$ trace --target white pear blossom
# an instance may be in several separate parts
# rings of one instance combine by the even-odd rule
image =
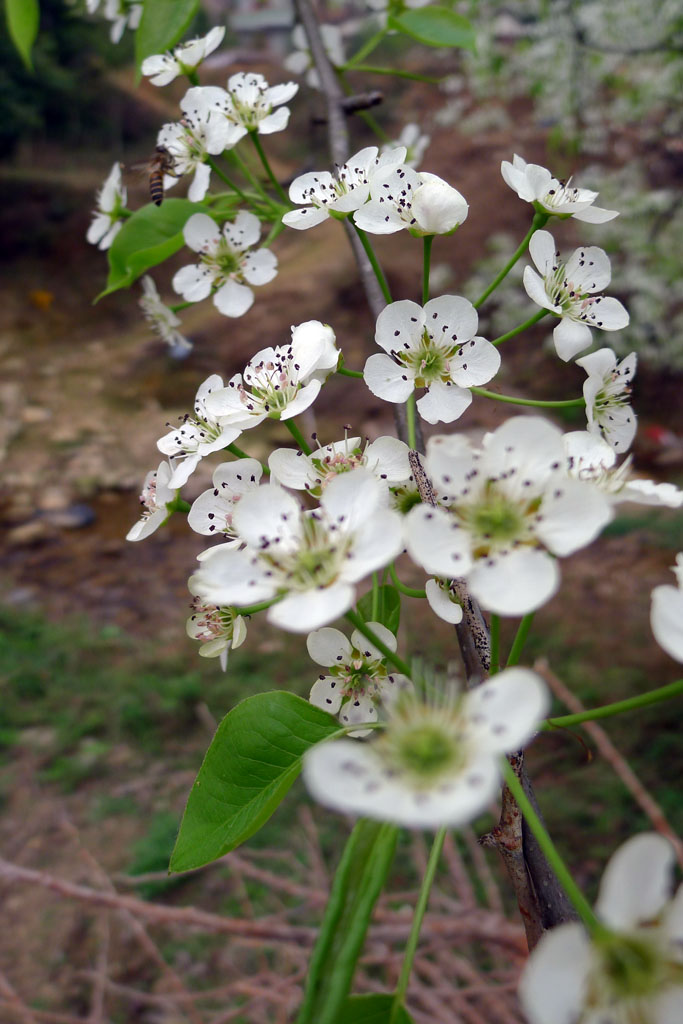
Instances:
[[[277,259],[269,249],[250,250],[258,241],[261,229],[258,217],[247,211],[239,211],[233,222],[226,221],[221,229],[209,215],[201,213],[193,214],[184,225],[183,233],[186,244],[199,254],[199,263],[181,268],[173,277],[172,286],[187,301],[196,302],[206,298],[213,291],[213,303],[220,312],[229,317],[240,317],[248,311],[255,299],[251,286],[260,286],[269,282],[277,275]]]
[[[303,208],[287,212],[282,219],[284,224],[298,230],[304,230],[321,223],[332,215],[342,219],[361,207],[368,200],[373,175],[389,173],[405,159],[405,147],[398,147],[378,157],[377,146],[370,146],[355,154],[333,174],[327,171],[312,171],[295,178],[289,189],[289,198],[295,204],[305,204]]]
[[[422,133],[420,126],[415,123],[408,123],[403,128],[398,139],[383,145],[381,149],[381,154],[398,147],[405,147],[406,153],[404,164],[409,167],[414,168],[418,167],[431,140],[430,136]]]
[[[425,590],[428,603],[433,612],[441,619],[455,625],[462,621],[463,615],[463,608],[459,601],[452,580],[435,578],[427,581]]]
[[[172,469],[167,461],[162,461],[156,470],[150,471],[146,476],[140,496],[140,502],[143,508],[141,519],[129,529],[126,539],[130,541],[138,541],[147,537],[157,530],[166,520],[170,514],[167,508],[167,503],[173,501],[175,497],[175,491],[171,484]]]
[[[591,353],[575,361],[589,374],[583,386],[589,432],[601,435],[619,454],[627,451],[634,439],[637,427],[637,419],[629,403],[631,389],[630,385],[636,371],[636,354],[632,353],[617,364],[616,354],[610,349],[606,348]]]
[[[230,146],[234,145],[249,132],[256,132],[260,134],[269,134],[284,130],[287,126],[290,115],[290,109],[281,105],[288,102],[297,92],[299,88],[298,83],[290,82],[270,87],[263,75],[252,72],[238,72],[229,78],[226,89],[227,97],[223,112],[230,126]]]
[[[483,811],[496,794],[500,784],[499,757],[504,752],[517,750],[529,741],[550,705],[545,686],[538,676],[525,669],[515,668],[504,671],[472,690],[437,704],[426,704],[409,695],[400,698],[389,708],[387,726],[368,742],[349,739],[330,740],[314,747],[304,756],[303,777],[312,797],[336,810],[392,822],[411,828],[436,829],[444,825],[461,826]]]
[[[127,191],[122,182],[121,165],[116,161],[96,198],[97,207],[94,218],[88,229],[86,237],[88,242],[97,246],[101,251],[109,248],[124,222],[122,212],[125,208],[127,199]]]
[[[110,34],[111,41],[117,44],[121,39],[125,29],[136,30],[141,20],[144,3],[131,0],[105,0],[103,16],[112,23]],[[89,13],[93,13],[99,6],[99,0],[87,0],[87,8]]]
[[[247,631],[245,619],[228,607],[206,605],[196,596],[192,603],[193,613],[186,622],[187,636],[200,641],[199,655],[203,657],[218,657],[223,671],[227,668],[229,650],[238,648],[246,639]]]
[[[307,491],[316,498],[320,497],[328,483],[338,475],[349,471],[359,466],[364,466],[389,488],[405,486],[412,480],[412,473],[408,457],[409,449],[405,443],[391,436],[383,436],[370,443],[363,444],[360,437],[347,437],[343,440],[319,448],[307,456],[298,449],[286,448],[273,450],[268,461],[272,480],[286,487]]]
[[[194,177],[188,191],[189,200],[199,202],[204,198],[209,187],[211,168],[207,160],[209,156],[219,154],[236,143],[231,138],[231,128],[223,113],[228,97],[223,89],[213,86],[196,86],[187,90],[179,104],[184,115],[180,121],[163,124],[156,139],[158,147],[167,151],[173,165],[173,173],[164,175],[164,189],[170,189],[180,177],[193,173]]]
[[[244,458],[236,461],[223,463],[214,471],[212,479],[213,486],[201,494],[193,503],[188,516],[188,525],[197,533],[209,536],[222,536],[229,547],[239,547],[242,543],[233,526],[233,513],[237,502],[247,493],[258,488],[261,480],[263,469],[261,463],[254,459]]]
[[[631,475],[632,457],[628,457],[619,467],[615,467],[616,452],[600,435],[586,431],[574,431],[564,435],[563,439],[570,474],[578,479],[595,484],[613,503],[630,502],[660,507],[680,508],[683,504],[683,492],[670,482],[658,483]]]
[[[160,87],[168,84],[180,75],[187,75],[193,73],[206,58],[210,54],[222,43],[225,33],[225,26],[215,26],[205,36],[193,39],[175,47],[172,53],[152,55],[144,59],[141,65],[141,71],[142,75],[149,77],[152,84]]]
[[[669,901],[675,857],[671,843],[656,833],[644,833],[628,839],[611,858],[604,873],[595,910],[606,930],[591,937],[580,923],[566,923],[547,932],[530,955],[518,989],[522,1007],[530,1024],[675,1024],[683,1019],[683,888]]]
[[[357,226],[365,231],[376,234],[390,234],[406,228],[415,236],[452,233],[467,217],[469,207],[463,196],[440,177],[426,172],[418,172],[403,164],[387,175],[376,174],[372,179],[369,202],[356,211],[353,218]]]
[[[373,10],[381,12],[391,7],[396,6],[396,0],[366,0],[367,6]],[[400,5],[407,9],[417,9],[428,5],[434,0],[400,0]]]
[[[612,332],[627,327],[630,315],[617,299],[594,294],[603,290],[609,283],[611,276],[610,262],[604,250],[594,246],[578,248],[565,264],[561,260],[552,235],[548,231],[539,230],[532,235],[529,245],[530,254],[540,274],[528,266],[524,269],[523,283],[529,297],[540,306],[549,310],[561,319],[553,333],[554,343],[559,357],[566,361],[591,344],[592,339],[590,326]]]
[[[294,51],[286,57],[283,63],[287,71],[299,75],[305,74],[306,83],[312,88],[320,90],[320,79],[314,64],[303,25],[297,24],[292,33],[291,42],[294,47]],[[319,32],[325,51],[333,66],[338,67],[345,63],[345,53],[342,32],[338,25],[328,24],[319,24]]]
[[[167,306],[161,300],[154,282],[150,275],[145,275],[142,279],[143,294],[139,301],[140,306],[146,319],[152,328],[168,345],[172,355],[178,358],[182,358],[192,350],[192,343],[177,329],[181,323],[180,318]]]
[[[683,552],[676,555],[676,565],[671,568],[677,579],[677,587],[667,584],[658,586],[653,589],[651,597],[651,613],[650,617],[652,632],[658,644],[675,660],[683,663]]]
[[[225,387],[214,391],[209,401],[209,409],[212,415],[224,425],[236,425],[243,429],[254,427],[267,418],[285,420],[298,415],[311,405],[319,393],[325,379],[336,367],[339,356],[332,328],[318,321],[308,321],[291,328],[291,340],[288,346],[269,347],[258,352],[245,367],[243,374],[236,374]]]
[[[529,164],[515,153],[512,163],[502,160],[501,173],[507,185],[513,189],[521,199],[533,204],[536,210],[563,218],[572,217],[577,220],[595,224],[607,222],[618,216],[618,211],[602,209],[593,205],[599,193],[571,186],[571,179],[565,184],[553,177],[550,171],[541,165]]]
[[[473,596],[488,610],[503,615],[525,614],[543,605],[555,592],[560,581],[556,556],[566,556],[591,542],[612,517],[612,506],[606,495],[590,483],[569,476],[561,431],[539,417],[521,416],[510,419],[486,437],[478,450],[462,435],[430,438],[425,465],[441,507],[417,506],[406,516],[406,543],[410,556],[428,572],[445,579],[464,577]]]
[[[377,722],[379,707],[389,708],[400,694],[412,689],[412,683],[406,676],[390,671],[384,663],[385,656],[358,630],[353,631],[350,640],[339,630],[329,627],[324,627],[309,634],[307,641],[308,652],[313,660],[328,670],[327,674],[321,674],[311,689],[309,700],[312,704],[337,716],[344,726]],[[371,621],[366,625],[394,653],[397,648],[396,636],[383,624]],[[354,737],[368,736],[372,730],[358,729],[348,734]]]
[[[158,450],[170,457],[173,471],[169,485],[175,489],[183,486],[203,457],[224,448],[236,440],[241,432],[240,428],[220,425],[207,409],[207,400],[211,393],[223,387],[223,379],[218,375],[212,375],[200,385],[195,398],[194,416],[186,415],[182,418],[181,426],[172,430],[157,442]]]
[[[416,402],[420,414],[428,423],[451,422],[460,416],[473,400],[469,387],[489,382],[500,366],[500,352],[484,337],[477,337],[478,315],[473,305],[461,296],[445,295],[428,301],[424,308],[410,300],[401,300],[386,306],[377,319],[375,340],[388,354],[376,354],[369,357],[364,368],[364,379],[371,392],[387,402],[403,403],[416,388],[425,388],[427,393]]]
[[[318,510],[304,511],[295,497],[274,484],[262,485],[258,490],[244,495],[233,511],[233,525],[246,547],[240,550],[217,548],[190,580],[191,591],[210,603],[242,607],[279,598],[269,609],[267,618],[275,626],[293,632],[307,632],[329,623],[348,610],[355,598],[355,585],[368,574],[390,562],[403,547],[401,517],[382,505],[382,487],[369,471],[361,467],[338,477],[327,486]]]

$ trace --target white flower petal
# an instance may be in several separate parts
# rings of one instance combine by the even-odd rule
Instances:
[[[339,630],[330,627],[326,627],[312,632],[307,639],[307,647],[310,657],[318,664],[324,667],[330,667],[349,663],[352,653],[352,647],[347,637]]]
[[[412,509],[405,520],[405,538],[408,551],[411,557],[428,572],[447,579],[463,577],[472,565],[468,532],[459,527],[444,509],[420,505]]]
[[[341,707],[342,697],[341,687],[338,678],[331,676],[320,676],[311,689],[308,702],[332,714],[336,715],[339,711]]]
[[[465,388],[461,388],[456,384],[447,384],[438,380],[431,384],[426,394],[417,401],[417,408],[421,416],[427,423],[434,424],[440,422],[448,423],[452,422],[461,416],[472,402],[472,393]]]
[[[667,584],[658,586],[653,589],[650,617],[651,628],[656,641],[663,650],[677,661],[683,662],[683,590]]]
[[[480,748],[499,753],[506,753],[522,748],[536,732],[538,725],[548,712],[550,704],[547,688],[541,678],[535,673],[523,668],[511,668],[503,671],[468,692],[464,699],[463,712],[468,722],[468,728]]]
[[[553,330],[553,339],[558,356],[566,362],[579,352],[590,345],[592,341],[591,331],[585,323],[564,318]]]
[[[366,361],[363,371],[364,380],[370,391],[378,397],[390,402],[399,403],[405,402],[414,389],[414,379],[408,375],[405,368],[395,362],[389,356],[379,353],[370,356]]]
[[[544,550],[525,549],[486,559],[479,559],[467,575],[467,579],[471,592],[487,610],[502,615],[524,615],[538,608],[551,598],[558,588],[560,575],[556,562]]]
[[[355,596],[355,589],[347,583],[338,582],[327,587],[319,587],[308,591],[298,592],[291,592],[281,601],[270,608],[267,615],[268,620],[272,625],[291,632],[302,633],[315,629],[340,617],[352,606]]]
[[[569,923],[555,928],[545,934],[535,948],[526,965],[519,985],[519,997],[525,1014],[531,1024],[578,1024],[586,993],[588,976],[593,963],[592,947],[582,926],[577,923]]]
[[[217,309],[224,315],[235,318],[244,315],[254,303],[254,295],[251,289],[234,281],[230,280],[220,287],[213,297],[213,302]]]
[[[655,833],[643,833],[632,837],[620,846],[610,859],[601,880],[598,900],[595,907],[596,913],[608,926],[617,930],[626,930],[651,920],[658,915],[671,893],[675,854],[673,847],[663,836]]]
[[[451,599],[444,587],[440,585],[437,579],[431,579],[426,582],[425,589],[428,602],[431,609],[441,619],[452,624],[457,624],[462,621],[463,615],[462,605]]]

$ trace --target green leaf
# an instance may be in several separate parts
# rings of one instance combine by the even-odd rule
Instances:
[[[31,50],[38,32],[40,13],[38,0],[5,0],[6,18],[9,34],[15,46],[28,70],[32,71]]]
[[[393,825],[360,819],[356,824],[346,846],[337,870],[319,934],[311,959],[304,997],[296,1024],[338,1024],[339,1014],[344,1011],[356,964],[362,948],[374,907],[388,875],[395,851],[399,830]],[[355,1017],[341,1017],[350,1023]]]
[[[199,212],[208,213],[206,206],[183,199],[166,199],[161,206],[149,204],[136,211],[126,220],[108,250],[109,274],[105,290],[98,296],[97,300],[119,289],[128,287],[147,270],[174,255],[184,245],[183,228],[190,215]]]
[[[357,610],[366,622],[371,621],[376,621],[387,627],[396,636],[399,627],[401,606],[400,594],[395,587],[388,585],[383,585],[378,588],[378,601],[375,615],[373,612],[373,592],[371,591],[364,595],[357,603]]]
[[[393,1001],[393,996],[388,994],[370,994],[372,995],[354,996],[346,1001],[334,1024],[389,1024]],[[394,1020],[393,1024],[413,1024],[413,1019],[402,1006]]]
[[[300,697],[284,691],[273,691],[248,698],[237,705],[221,722],[191,790],[170,864],[170,871],[183,871],[202,866],[232,850],[256,832],[273,813],[300,772],[304,753],[315,744],[341,731],[337,720]]]
[[[398,15],[389,16],[387,24],[391,28],[401,32],[429,46],[438,47],[456,47],[476,51],[476,39],[474,30],[468,19],[445,7],[437,6],[428,6],[423,8],[408,10]]]
[[[145,58],[152,55],[161,54],[173,47],[182,37],[199,8],[199,0],[144,0],[143,14],[135,38],[135,58],[138,69]]]

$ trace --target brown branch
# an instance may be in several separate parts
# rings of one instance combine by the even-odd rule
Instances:
[[[327,55],[320,33],[316,18],[309,0],[293,0],[296,14],[304,29],[327,108],[327,129],[328,147],[332,163],[337,166],[343,165],[349,157],[349,136],[344,107],[347,100],[335,71]],[[375,321],[385,305],[384,297],[369,260],[360,240],[346,217],[343,222],[351,247],[368,304]],[[408,436],[405,408],[401,403],[393,406],[395,424],[398,437],[405,442]]]
[[[224,917],[192,907],[166,907],[134,898],[75,884],[47,873],[19,866],[0,859],[0,879],[40,886],[67,898],[90,905],[125,911],[156,924],[181,924],[188,927],[263,941],[311,945],[316,935],[316,930],[308,927],[256,922]]]

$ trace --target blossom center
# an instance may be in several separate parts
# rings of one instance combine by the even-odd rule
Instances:
[[[625,1024],[640,1024],[649,1020],[646,1000],[657,995],[668,984],[681,984],[683,969],[680,965],[669,962],[652,937],[641,933],[636,935],[612,934],[597,945],[600,960],[588,979],[587,1005],[597,1007],[610,1006],[617,1002],[626,1004],[623,1008]]]
[[[428,788],[445,775],[452,776],[464,768],[467,761],[467,754],[457,709],[445,707],[432,708],[408,699],[396,709],[380,739],[376,741],[374,748],[391,771],[408,777],[414,786]]]
[[[459,344],[444,344],[438,341],[425,328],[419,345],[414,349],[402,352],[395,350],[391,354],[402,364],[412,369],[416,387],[427,387],[436,380],[451,381],[449,361],[459,349]]]
[[[281,586],[285,590],[305,591],[315,588],[324,588],[332,584],[337,579],[340,567],[351,545],[351,537],[332,539],[327,525],[311,516],[305,516],[302,521],[302,530],[297,550],[280,552],[275,545],[262,551],[262,557],[282,578]]]
[[[531,539],[528,518],[538,507],[538,500],[521,503],[512,499],[498,488],[494,482],[488,482],[480,499],[469,506],[457,508],[457,512],[475,538],[475,543],[480,549],[477,553],[481,555],[486,553],[490,548]]]

